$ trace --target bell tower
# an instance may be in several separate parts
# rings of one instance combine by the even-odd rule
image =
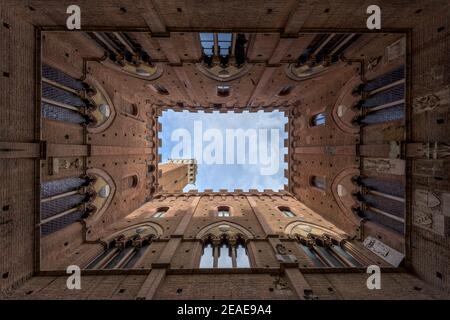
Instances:
[[[159,185],[160,191],[171,192],[182,191],[186,185],[191,184],[195,184],[196,180],[197,170],[197,163],[195,159],[170,159],[167,163],[159,164]]]

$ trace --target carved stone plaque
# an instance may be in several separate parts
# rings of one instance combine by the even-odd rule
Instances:
[[[369,236],[364,240],[363,245],[368,249],[392,265],[398,267],[404,258],[404,254],[403,254],[387,245],[377,239]]]

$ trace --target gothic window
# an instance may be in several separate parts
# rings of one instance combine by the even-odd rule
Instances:
[[[81,81],[77,80],[62,72],[47,65],[42,65],[42,92],[41,103],[42,117],[53,120],[62,121],[80,124],[88,124],[88,118],[84,114],[84,109],[88,107],[87,100],[83,98],[83,94],[86,90],[87,85]]]
[[[87,217],[97,211],[99,205],[105,203],[101,200],[96,200],[98,195],[99,197],[106,196],[106,199],[110,194],[110,189],[106,190],[105,184],[104,189],[96,190],[97,183],[101,178],[87,175],[87,176],[67,178],[63,179],[41,182],[41,235],[45,236],[64,228],[73,223]]]
[[[314,37],[310,43],[304,49],[300,54],[296,63],[292,64],[288,67],[288,71],[287,75],[294,80],[299,81],[317,76],[330,70],[330,66],[337,64],[340,60],[345,51],[353,42],[357,40],[360,35],[358,34],[331,34],[321,33]]]
[[[359,191],[353,194],[353,195],[360,204],[360,207],[354,209],[355,213],[364,218],[368,219],[386,227],[394,230],[402,234],[404,233],[405,192],[405,188],[403,184],[399,182],[369,177],[358,177],[353,177],[352,181],[358,186]]]
[[[354,122],[359,125],[369,125],[404,119],[405,97],[405,67],[403,65],[398,68],[377,77],[367,82],[364,86],[362,91],[365,98],[357,103],[354,108],[360,110],[360,115],[354,119]]]
[[[109,59],[109,61],[104,61],[105,66],[109,67],[135,77],[147,80],[152,80],[157,78],[162,74],[162,69],[157,67],[152,61],[152,59],[141,43],[137,40],[131,32],[87,32],[86,34],[101,48],[102,48]]]
[[[210,235],[205,239],[203,241],[203,253],[200,262],[200,268],[249,268],[250,266],[246,245],[244,238],[239,235],[230,237],[225,234],[218,237]]]
[[[87,265],[86,269],[129,269],[134,267],[142,255],[143,256],[150,246],[152,241],[157,235],[156,230],[150,226],[144,226],[125,231],[121,234],[108,241],[105,250],[102,252]]]
[[[316,114],[311,117],[310,124],[312,126],[317,126],[324,125],[326,122],[326,117],[325,113],[320,113]]]
[[[220,217],[230,217],[230,209],[227,207],[219,207],[217,212],[217,216]]]
[[[297,239],[302,249],[316,267],[333,267],[337,268],[342,267],[360,267],[361,265],[356,259],[340,246],[338,242],[326,234],[320,236],[309,233],[306,237],[297,234]]]
[[[226,242],[224,241],[218,246],[218,250],[217,267],[220,268],[232,268],[233,266],[233,260],[231,256],[232,255],[231,251],[232,249],[230,245]]]
[[[105,129],[112,120],[115,113],[114,109],[106,93],[99,87],[95,87],[88,83],[73,78],[59,70],[46,65],[42,65],[42,86],[41,107],[42,117],[47,119],[87,125],[89,129],[98,132]]]
[[[204,247],[203,248],[203,252],[200,263],[200,268],[213,268],[215,259],[214,256],[214,249],[212,243],[205,243]]]
[[[167,212],[170,209],[167,207],[161,207],[163,208],[158,208],[156,212],[153,216],[155,218],[160,218],[164,217]]]
[[[325,190],[326,182],[325,177],[317,176],[311,176],[310,181],[310,185],[313,187],[317,188],[321,190]]]
[[[217,95],[221,97],[226,97],[230,95],[230,86],[226,85],[218,85],[217,88]]]
[[[236,247],[236,264],[237,268],[250,268],[250,262],[248,257],[247,250],[245,246],[245,244],[239,243],[238,243]]]
[[[291,208],[285,207],[279,207],[279,209],[285,217],[289,218],[293,218],[297,216],[289,209]]]

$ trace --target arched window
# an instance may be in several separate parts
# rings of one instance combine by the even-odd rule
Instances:
[[[200,268],[249,268],[250,264],[247,252],[245,241],[241,236],[238,236],[231,238],[224,234],[217,238],[213,236],[210,236],[204,240],[203,249],[203,253],[200,262]]]
[[[364,92],[365,99],[360,101],[355,107],[358,109],[362,110],[362,114],[354,119],[354,123],[361,125],[370,125],[392,121],[395,121],[404,118],[405,108],[405,66],[403,65],[387,73],[381,75],[372,80],[368,81],[364,86],[363,92]]]
[[[337,268],[342,267],[361,267],[361,263],[354,257],[342,246],[340,242],[331,235],[316,227],[307,225],[300,224],[292,229],[291,233],[298,241],[300,247],[306,255],[316,267],[333,267]]]
[[[87,124],[92,120],[84,114],[84,112],[88,106],[87,100],[83,98],[86,91],[87,85],[81,81],[75,79],[59,70],[47,65],[42,65],[42,90],[41,103],[42,117],[48,119],[73,123],[80,124]]]
[[[64,228],[73,223],[89,216],[97,211],[99,205],[103,204],[103,200],[95,200],[103,196],[109,197],[110,189],[106,190],[106,184],[104,190],[96,190],[97,181],[102,179],[92,175],[88,175],[80,177],[74,177],[62,179],[43,182],[41,184],[41,235],[45,236]]]
[[[394,181],[370,177],[363,177],[357,176],[351,180],[358,186],[359,191],[352,194],[360,204],[360,208],[354,208],[354,212],[361,217],[368,219],[403,234],[404,230],[405,187],[402,183]]]
[[[168,207],[161,207],[163,208],[158,208],[156,212],[153,216],[155,218],[160,218],[164,217],[169,209]]]
[[[218,85],[217,88],[217,95],[220,97],[228,97],[230,94],[230,86],[226,85]]]
[[[317,236],[310,234],[306,238],[299,236],[298,239],[300,246],[309,258],[310,258],[316,267],[358,267],[362,265],[357,260],[341,247],[339,246],[338,242],[327,235]]]
[[[105,51],[105,54],[109,59],[103,62],[105,66],[137,78],[148,80],[152,80],[157,78],[162,74],[163,70],[153,63],[151,57],[145,48],[133,34],[129,32],[87,32],[86,34],[100,47]]]
[[[169,92],[163,85],[159,84],[153,84],[149,86],[156,92],[161,95],[169,95]]]
[[[205,56],[210,57],[215,54],[222,57],[228,57],[231,52],[233,33],[200,33],[200,41],[203,53]]]
[[[284,87],[279,91],[280,92],[276,95],[281,96],[285,96],[289,95],[292,91],[294,87],[295,86],[289,85]]]
[[[251,234],[239,226],[231,224],[223,224],[219,223],[199,233],[203,234],[200,239],[201,239],[203,247],[203,252],[200,261],[199,268],[250,268],[250,263],[247,246],[246,245],[248,238]]]
[[[219,207],[217,211],[217,216],[220,217],[229,217],[231,216],[229,207]]]
[[[301,52],[296,63],[289,65],[287,75],[294,80],[299,81],[315,77],[332,70],[330,67],[337,64],[340,60],[345,51],[353,42],[357,40],[360,34],[351,34],[347,35],[339,34],[330,34],[322,33],[315,36]]]
[[[207,241],[208,242],[205,242],[203,247],[203,251],[200,262],[200,268],[213,268],[215,259],[214,256],[214,247],[211,242]]]
[[[137,116],[138,114],[138,108],[136,104],[132,103],[126,103],[123,108],[124,112],[129,115],[133,116]]]
[[[203,60],[204,65],[208,68],[220,67],[216,71],[222,70],[224,78],[228,78],[230,75],[229,70],[223,70],[231,66],[239,68],[246,62],[246,46],[247,40],[244,33],[237,34],[233,33],[200,33],[200,44],[202,48]],[[232,55],[235,59],[229,59]]]
[[[104,130],[114,118],[115,110],[106,92],[92,79],[86,82],[75,79],[59,70],[46,65],[42,65],[42,90],[41,105],[42,117],[53,120],[62,121],[86,125],[91,132],[98,132]]]
[[[125,190],[136,188],[138,184],[138,176],[136,175],[131,175],[122,179],[122,189]]]
[[[325,113],[320,113],[313,115],[310,120],[310,125],[313,126],[317,126],[324,125],[326,122],[326,117]]]
[[[129,269],[134,267],[138,261],[140,257],[142,257],[150,246],[152,241],[157,235],[156,230],[150,226],[143,226],[124,231],[123,233],[115,237],[107,243],[105,250],[101,253],[88,264],[86,268],[89,269]]]
[[[310,185],[313,187],[317,188],[321,190],[325,190],[326,185],[326,181],[325,177],[317,176],[311,176],[310,181]]]
[[[288,218],[293,218],[297,216],[289,209],[291,208],[285,207],[280,207],[278,208],[284,216]]]

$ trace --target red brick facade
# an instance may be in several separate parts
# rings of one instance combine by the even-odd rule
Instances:
[[[382,1],[382,32],[367,32],[365,2],[336,1],[331,3],[284,1],[260,4],[213,1],[207,6],[157,1],[153,2],[117,1],[112,5],[102,0],[93,10],[87,1],[79,1],[82,11],[82,31],[129,33],[153,59],[154,78],[146,81],[118,69],[86,32],[54,32],[65,30],[66,7],[56,1],[7,1],[0,9],[1,55],[0,97],[0,287],[3,298],[38,299],[66,298],[119,299],[425,299],[447,298],[450,291],[449,254],[450,219],[449,158],[449,3],[420,1],[406,6],[400,1]],[[166,109],[213,112],[283,110],[289,119],[285,176],[289,180],[283,192],[263,191],[178,192],[186,183],[184,174],[158,170],[161,127],[157,119]],[[110,107],[106,122],[90,127],[41,116],[47,83],[41,79],[42,64],[91,85]],[[239,74],[227,83],[232,87],[229,96],[217,95],[217,86],[224,83],[205,73],[198,32],[238,32],[246,35],[246,61]],[[354,119],[365,121],[371,113],[351,107],[375,97],[377,91],[354,92],[362,84],[369,84],[404,65],[404,77],[390,86],[403,85],[404,117],[358,126]],[[94,212],[60,228],[58,219],[43,216],[46,201],[54,201],[55,194],[43,196],[53,181],[96,180],[81,188],[85,197],[93,187],[96,193]],[[299,55],[321,34],[340,33],[359,35],[345,50],[343,56],[317,77],[301,79],[291,73]],[[154,230],[148,246],[130,268],[92,269],[100,255],[120,240],[120,235],[140,225]],[[319,268],[302,248],[301,227],[317,228],[358,260],[359,266]],[[221,240],[225,233],[231,247],[243,240],[251,268],[199,268],[202,252],[208,243]],[[405,256],[398,269],[362,245],[369,236]],[[67,290],[65,269],[74,263],[83,269],[82,290]],[[391,195],[362,186],[357,177],[404,189],[403,195]],[[380,265],[382,290],[367,290],[367,265]],[[369,216],[366,211],[385,214],[398,224],[398,230]],[[393,217],[389,209],[401,205],[402,215]],[[325,125],[314,125],[316,115],[326,116]],[[227,207],[230,217],[217,217],[218,210]],[[381,194],[383,200],[380,208],[370,202]],[[177,187],[163,188],[167,179]],[[284,216],[283,210],[291,211],[295,217]],[[163,209],[165,214],[154,216]]]

